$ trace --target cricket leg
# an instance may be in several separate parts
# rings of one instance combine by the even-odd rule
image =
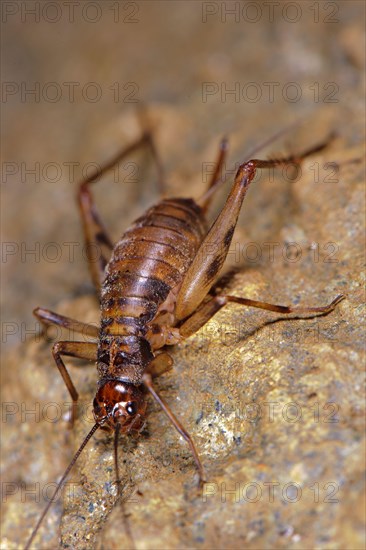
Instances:
[[[182,437],[186,440],[188,444],[195,461],[198,470],[199,476],[199,482],[201,486],[206,480],[205,472],[191,437],[170,409],[169,405],[166,402],[156,391],[152,383],[152,377],[150,373],[145,373],[143,376],[143,382],[146,387],[163,410],[171,422]]]
[[[241,165],[238,170],[231,190],[224,206],[209,230],[198,250],[195,258],[186,273],[177,298],[175,314],[178,321],[184,319],[192,314],[204,299],[217,278],[223,265],[227,255],[243,201],[246,193],[255,175],[258,168],[269,168],[301,162],[307,156],[324,148],[327,143],[323,143],[306,151],[300,155],[293,155],[281,159],[263,160],[253,159]],[[211,252],[213,244],[217,250]]]
[[[82,342],[60,341],[53,345],[52,353],[56,364],[72,399],[72,407],[70,425],[72,426],[76,417],[78,394],[65,365],[61,357],[63,355],[85,359],[92,361],[97,361],[97,343]]]
[[[206,212],[210,205],[213,197],[214,192],[218,184],[220,183],[222,175],[221,175],[223,164],[224,164],[228,149],[228,140],[225,138],[223,138],[220,143],[219,152],[216,163],[215,168],[206,191],[203,198],[202,207],[203,213],[207,213]]]
[[[223,307],[228,303],[235,303],[246,306],[258,308],[283,314],[302,314],[314,316],[327,314],[333,310],[339,302],[346,297],[343,295],[338,295],[329,305],[317,307],[285,306],[272,304],[265,302],[227,295],[214,297],[205,303],[179,326],[179,331],[182,337],[186,338],[198,331],[203,326]]]
[[[56,313],[47,309],[38,307],[32,312],[39,320],[42,324],[45,330],[50,325],[60,326],[69,330],[91,337],[98,338],[99,332],[99,328],[95,326],[72,319]]]
[[[158,377],[172,369],[174,363],[172,357],[166,352],[161,352],[155,356],[155,357],[150,363],[148,367],[147,372],[154,378]]]
[[[109,161],[103,165],[83,181],[79,185],[78,199],[83,226],[86,245],[86,253],[88,258],[89,266],[93,282],[98,294],[105,275],[104,270],[108,260],[102,252],[102,246],[105,246],[108,250],[113,250],[113,244],[105,228],[97,211],[93,197],[90,189],[90,185],[100,180],[102,176],[129,155],[143,146],[148,145],[150,148],[158,170],[159,175],[159,179],[162,178],[162,167],[152,136],[150,132],[144,132],[140,138],[135,142],[124,148],[119,152]]]

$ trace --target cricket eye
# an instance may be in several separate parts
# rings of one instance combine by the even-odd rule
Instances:
[[[110,356],[109,352],[105,351],[103,352],[102,352],[98,359],[98,362],[103,363],[106,365],[109,365],[110,360]]]
[[[126,410],[129,415],[135,415],[137,412],[137,406],[135,402],[129,402],[126,406]]]

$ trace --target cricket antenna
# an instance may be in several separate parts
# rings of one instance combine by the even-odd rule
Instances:
[[[78,458],[86,445],[96,431],[100,427],[100,423],[96,423],[92,428],[85,438],[69,465],[65,471],[54,492],[50,500],[45,508],[34,529],[25,547],[25,550],[29,550],[32,543],[45,517],[54,501],[56,497],[58,492],[64,483],[67,477]]]
[[[117,493],[117,498],[121,498],[121,504],[120,502],[125,531],[130,541],[130,545],[129,545],[132,550],[136,550],[136,547],[128,519],[125,508],[124,503],[122,498],[121,481],[118,463],[118,441],[120,429],[120,425],[118,422],[115,428],[114,447],[114,457],[116,477]]]

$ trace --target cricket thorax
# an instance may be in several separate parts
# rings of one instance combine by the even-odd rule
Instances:
[[[101,334],[98,348],[97,361],[97,368],[100,381],[114,378],[119,381],[128,382],[134,384],[140,384],[142,381],[142,377],[150,362],[155,358],[147,339],[133,335],[129,336],[116,336]]]

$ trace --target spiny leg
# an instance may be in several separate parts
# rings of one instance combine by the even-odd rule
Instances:
[[[179,326],[179,331],[182,337],[186,338],[198,331],[203,326],[223,307],[230,302],[246,306],[258,308],[283,314],[309,314],[313,316],[329,314],[333,310],[339,302],[346,297],[343,295],[339,295],[329,304],[325,306],[315,307],[291,306],[285,306],[272,304],[265,302],[227,295],[222,296],[215,296],[203,305]]]
[[[56,313],[44,308],[38,307],[32,312],[40,321],[45,328],[50,325],[54,325],[62,327],[90,337],[98,338],[99,334],[99,328],[95,326],[72,319]]]
[[[325,148],[329,141],[311,148],[300,155],[291,155],[285,158],[268,160],[253,159],[241,165],[238,170],[231,190],[224,206],[198,249],[196,256],[186,273],[177,298],[175,314],[178,321],[184,319],[192,314],[203,300],[216,280],[225,261],[231,242],[243,201],[248,188],[256,173],[257,168],[268,168],[301,162],[306,157]],[[216,248],[212,253],[212,247]]]
[[[83,225],[86,247],[86,252],[88,259],[90,271],[95,288],[99,291],[104,278],[104,271],[107,261],[101,250],[101,246],[106,246],[109,250],[113,250],[113,244],[101,220],[96,208],[92,194],[89,187],[93,183],[100,180],[102,176],[129,155],[144,145],[149,145],[159,174],[159,182],[163,175],[163,169],[152,136],[150,132],[144,132],[140,139],[124,148],[109,161],[100,167],[82,182],[79,188],[78,199]],[[97,258],[94,257],[97,252]]]
[[[52,353],[56,364],[72,399],[72,410],[70,422],[71,426],[72,426],[76,417],[76,407],[79,395],[74,385],[63,361],[61,355],[70,356],[85,359],[92,361],[96,361],[97,357],[97,343],[83,342],[60,341],[53,345]]]
[[[205,472],[193,442],[189,434],[182,425],[172,412],[170,408],[163,398],[156,392],[152,383],[152,375],[146,372],[143,376],[143,382],[146,387],[163,410],[176,429],[182,436],[187,442],[189,446],[197,467],[199,475],[199,482],[201,486],[206,480]]]

